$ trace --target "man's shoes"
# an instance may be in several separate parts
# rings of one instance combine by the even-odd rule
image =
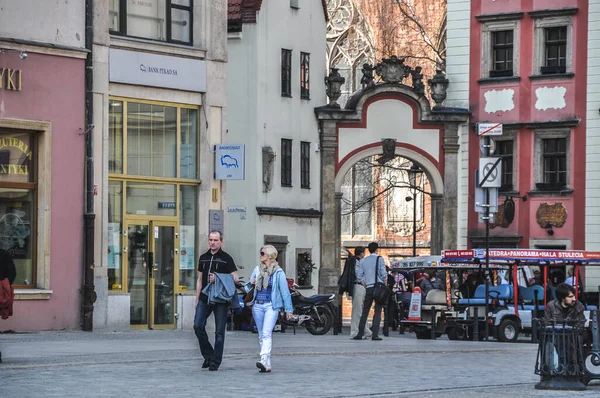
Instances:
[[[205,359],[202,365],[203,370],[204,369],[209,368],[210,364],[210,359]]]
[[[384,331],[383,334],[385,337],[389,337],[389,332],[388,331]]]
[[[381,341],[382,339],[381,337],[377,336],[373,336],[371,339],[371,340],[376,341]]]
[[[218,369],[218,367],[214,365],[211,365],[208,367],[209,371],[217,371]]]
[[[363,338],[362,336],[358,336],[358,335],[352,338],[354,340],[362,340]]]

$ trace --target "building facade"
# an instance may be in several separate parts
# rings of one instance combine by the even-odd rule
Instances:
[[[94,126],[95,179],[97,186],[94,284],[97,295],[94,311],[94,329],[125,330],[132,329],[190,328],[193,321],[197,257],[201,249],[207,250],[208,218],[210,209],[219,209],[221,205],[220,185],[213,180],[213,145],[220,143],[226,129],[226,29],[227,1],[193,0],[172,1],[160,0],[94,2]]]
[[[326,67],[325,54],[326,10],[322,0],[301,1],[279,0],[252,1],[229,0],[228,75],[228,128],[226,143],[245,145],[246,170],[244,179],[224,181],[224,197],[226,249],[238,263],[240,276],[248,278],[258,261],[258,250],[265,244],[273,244],[279,252],[278,260],[289,278],[293,278],[308,294],[317,290],[320,253],[320,160],[319,131],[313,108],[326,102],[324,81]]]
[[[525,1],[511,0],[500,2],[488,0],[479,2],[470,2],[448,1],[449,16],[455,16],[454,25],[447,24],[454,29],[460,22],[466,32],[466,18],[450,11],[460,9],[470,13],[469,60],[469,99],[473,122],[502,123],[503,135],[493,137],[495,144],[495,156],[502,158],[498,207],[491,230],[490,247],[525,247],[546,249],[598,250],[593,233],[596,222],[593,216],[596,207],[587,195],[594,196],[595,186],[593,156],[596,128],[588,127],[588,118],[597,119],[598,106],[592,111],[589,107],[597,103],[593,81],[588,79],[594,46],[588,51],[588,41],[594,34],[592,16],[588,11],[595,3],[582,0]],[[475,184],[469,183],[468,226],[466,246],[484,247],[484,225],[478,221],[478,215],[475,211]],[[480,149],[480,139],[473,130],[469,138],[468,180],[474,183]],[[585,291],[597,291],[598,278],[587,269]]]
[[[85,11],[84,2],[43,3],[27,0],[16,2],[2,0],[0,4],[0,127],[0,248],[12,254],[17,270],[15,285],[16,301],[14,305],[14,316],[1,323],[1,330],[79,329],[82,298],[80,292],[83,274],[84,154],[86,129],[85,120],[85,61],[87,53],[85,45]]]

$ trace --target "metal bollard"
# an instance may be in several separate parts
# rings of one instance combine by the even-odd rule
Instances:
[[[473,341],[479,341],[479,324],[478,311],[478,307],[475,307],[474,310],[474,314],[473,333]]]
[[[402,321],[404,318],[404,305],[402,301],[400,301],[399,306],[399,323],[398,328],[400,336],[401,335],[405,334],[405,327]]]
[[[435,340],[436,338],[436,316],[437,312],[435,307],[431,307],[432,314],[431,317],[431,340]]]

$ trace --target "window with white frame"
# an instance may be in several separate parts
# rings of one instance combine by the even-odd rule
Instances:
[[[360,161],[349,170],[344,177],[342,184],[342,190],[343,196],[341,206],[341,233],[345,236],[372,236],[373,208],[373,167],[370,161],[372,159],[368,158]]]
[[[569,186],[569,162],[570,156],[569,152],[570,140],[570,130],[550,130],[548,131],[536,131],[535,138],[535,144],[536,162],[535,166],[536,188],[540,190],[559,190]]]
[[[518,76],[519,54],[519,20],[502,20],[500,21],[494,21],[484,22],[482,26],[482,78],[509,77]]]
[[[559,74],[572,73],[572,20],[571,16],[555,16],[557,17],[539,18],[535,20],[534,75]]]
[[[509,139],[496,140],[496,150],[494,155],[501,158],[501,184],[500,191],[513,191],[516,184],[515,181],[515,170],[516,164],[515,160],[516,150],[516,141],[514,137],[505,133],[502,138],[507,138]]]
[[[153,40],[192,45],[193,6],[193,0],[109,0],[110,33]]]

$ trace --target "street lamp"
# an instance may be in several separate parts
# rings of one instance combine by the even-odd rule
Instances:
[[[417,177],[421,175],[423,172],[419,167],[419,166],[414,163],[408,171],[408,176],[410,185],[413,191],[412,197],[408,196],[404,199],[408,202],[413,201],[413,257],[416,257],[416,232],[417,204],[416,197],[418,190],[416,185],[417,181]]]

